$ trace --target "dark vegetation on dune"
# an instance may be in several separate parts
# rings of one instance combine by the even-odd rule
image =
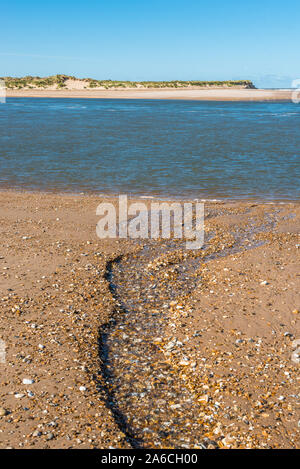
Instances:
[[[166,88],[207,87],[226,87],[256,88],[250,80],[209,81],[200,81],[196,80],[186,81],[177,80],[169,81],[130,81],[108,80],[98,80],[90,78],[85,78],[81,79],[73,76],[61,75],[54,75],[49,77],[27,76],[18,78],[16,77],[2,77],[1,79],[5,81],[5,84],[8,89],[37,88],[43,89],[54,86],[58,89],[62,89],[67,88],[68,80],[76,80],[84,83],[84,87],[88,89],[101,87],[106,89],[117,88]]]

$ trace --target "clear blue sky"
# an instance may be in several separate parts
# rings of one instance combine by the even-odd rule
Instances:
[[[275,0],[243,2],[239,0],[213,1],[189,0],[158,0],[72,1],[12,0],[1,4],[0,49],[0,76],[49,75],[60,73],[103,79],[159,80],[182,79],[253,79],[258,86],[289,86],[292,79],[300,78],[300,2],[293,0],[286,2]]]

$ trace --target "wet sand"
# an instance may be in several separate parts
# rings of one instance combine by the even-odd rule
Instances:
[[[292,95],[292,91],[288,90],[274,90],[252,89],[177,89],[173,90],[167,89],[142,89],[138,90],[128,89],[123,90],[7,90],[7,97],[33,97],[56,98],[75,98],[128,99],[169,99],[192,100],[232,101],[291,101]]]
[[[6,363],[1,363],[0,402],[1,448],[119,448],[145,447],[150,448],[299,448],[299,427],[298,422],[299,364],[293,361],[294,341],[300,338],[299,320],[300,296],[299,256],[300,204],[259,204],[248,202],[207,203],[205,207],[206,242],[202,251],[186,251],[183,241],[165,240],[151,241],[101,240],[96,237],[96,208],[102,198],[94,196],[18,193],[0,192],[1,216],[0,281],[0,338],[6,342]]]

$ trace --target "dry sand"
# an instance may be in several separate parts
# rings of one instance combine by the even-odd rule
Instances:
[[[1,214],[0,271],[0,337],[6,343],[6,363],[1,363],[0,404],[0,435],[0,448],[71,448],[181,447],[182,442],[157,416],[163,407],[173,426],[173,418],[190,426],[191,447],[197,447],[246,448],[299,448],[299,364],[292,361],[293,341],[300,338],[299,322],[300,296],[299,252],[300,204],[268,204],[242,203],[206,204],[206,234],[214,234],[200,258],[195,256],[196,272],[188,272],[184,285],[177,277],[187,251],[170,251],[161,241],[153,242],[144,272],[134,272],[135,262],[143,263],[143,250],[132,241],[98,240],[95,231],[97,206],[102,199],[95,196],[81,196],[3,192],[0,196]],[[120,389],[110,390],[101,353],[103,327],[113,315],[117,323],[108,331],[121,358],[110,362],[112,366],[124,366],[127,335],[118,326],[135,328],[133,314],[120,320],[117,302],[108,272],[114,268],[121,285],[119,292],[137,302],[142,301],[155,283],[160,297],[167,298],[169,293],[178,292],[178,297],[168,302],[163,314],[146,305],[161,328],[161,335],[147,338],[148,344],[137,341],[134,352],[142,355],[145,347],[151,345],[154,357],[159,352],[164,370],[169,369],[173,376],[170,386],[177,400],[184,387],[190,393],[197,411],[190,417],[169,399],[159,401],[151,387],[158,379],[155,362],[148,376],[149,389],[144,392],[145,376],[136,375],[133,384],[131,360],[127,360],[126,370],[114,370],[123,380]],[[243,241],[236,252],[230,247],[236,243],[232,234],[238,230]],[[134,397],[120,394],[126,386],[141,389]],[[145,428],[150,402],[153,412],[146,433]],[[127,417],[131,428],[120,421],[120,412]],[[32,384],[23,383],[24,379],[35,380]],[[191,289],[193,277],[199,282]],[[113,405],[107,401],[113,397]]]
[[[174,90],[166,89],[142,89],[138,90],[126,89],[124,90],[7,90],[7,97],[27,97],[64,98],[81,98],[136,99],[169,99],[192,100],[205,100],[228,101],[274,101],[291,100],[292,91],[286,90],[241,89],[178,89]]]

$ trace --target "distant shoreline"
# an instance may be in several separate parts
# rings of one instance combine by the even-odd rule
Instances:
[[[149,88],[147,89],[100,90],[91,89],[77,90],[64,89],[56,90],[43,90],[33,89],[7,90],[7,97],[51,98],[72,98],[101,99],[159,99],[196,100],[219,101],[291,101],[292,94],[293,90],[276,90],[254,89],[228,89],[224,88],[206,89],[168,89],[164,88],[156,89]]]

